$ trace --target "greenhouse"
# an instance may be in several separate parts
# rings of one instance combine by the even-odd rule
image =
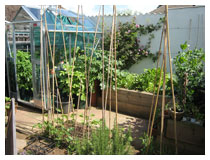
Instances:
[[[15,97],[19,101],[26,103],[28,102],[32,105],[36,107],[41,108],[40,103],[41,105],[40,98],[41,98],[40,91],[41,91],[40,84],[40,38],[40,23],[41,19],[40,12],[41,8],[33,8],[25,6],[21,6],[21,7],[14,18],[12,22],[6,23],[6,28],[9,28],[6,32],[6,53],[7,61],[6,59],[8,93],[10,97]],[[51,44],[51,47],[53,47],[53,42],[54,34],[56,31],[55,49],[56,47],[55,54],[56,54],[55,61],[55,65],[57,65],[65,60],[65,48],[67,55],[67,59],[71,64],[71,55],[73,52],[75,41],[76,31],[77,29],[77,45],[80,49],[84,49],[83,36],[83,32],[85,35],[85,44],[87,48],[91,49],[93,44],[94,34],[95,34],[96,24],[87,17],[84,17],[84,23],[81,15],[80,14],[77,22],[77,13],[67,10],[63,9],[59,9],[48,7],[42,17],[43,21],[42,25],[42,29],[43,43],[41,44],[44,49],[43,52],[43,65],[44,65],[42,73],[43,75],[43,82],[45,98],[44,97],[46,106],[47,104],[46,98],[47,94],[47,89],[46,82],[48,78],[46,67],[49,61],[50,57],[50,53],[48,54],[49,47],[48,38],[46,33],[46,29],[48,30]],[[28,66],[22,66],[18,67],[16,64],[21,55],[21,51],[26,51],[30,54],[24,56],[28,56],[30,61],[26,65],[30,65]],[[96,42],[94,48],[96,49],[101,41],[101,31],[100,27],[96,30],[97,36]],[[26,69],[27,73],[26,74],[27,79],[20,79],[21,75],[23,71],[21,67],[29,67]],[[51,64],[50,68],[52,68],[52,62]],[[30,68],[31,64],[33,68]],[[65,38],[65,42],[63,41]]]

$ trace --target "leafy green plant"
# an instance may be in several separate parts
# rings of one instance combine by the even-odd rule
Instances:
[[[157,73],[157,82],[155,88],[155,93],[157,93],[158,88],[158,84],[160,76],[160,68],[156,69],[157,68],[153,68],[151,69],[145,69],[145,72],[141,74],[130,73],[125,71],[118,72],[118,87],[120,88],[124,88],[133,90],[146,91],[152,93],[153,93],[154,83],[154,82],[156,75],[156,71]],[[169,74],[166,74],[166,91],[167,95],[171,95],[171,90],[170,79]],[[162,78],[160,91],[160,95],[162,92],[163,78]]]
[[[143,132],[145,133],[139,138],[141,140],[142,146],[141,151],[140,149],[142,155],[143,154],[153,154],[155,149],[154,146],[153,137],[151,137],[150,141],[150,145],[149,142],[149,135],[148,137],[147,133]],[[147,149],[148,147],[148,151],[147,153]]]
[[[164,18],[160,18],[159,22],[155,25],[151,24],[146,26],[137,24],[135,22],[135,18],[131,21],[133,22],[119,23],[118,29],[116,33],[117,49],[116,47],[117,53],[117,60],[119,60],[122,62],[122,66],[120,66],[120,69],[127,69],[129,68],[139,60],[143,59],[142,58],[150,56],[151,58],[153,55],[149,49],[151,45],[151,41],[154,37],[154,34],[151,33],[154,31],[158,31],[161,27],[161,25],[164,20]],[[139,37],[143,35],[146,35],[149,34],[148,42],[145,46],[141,45],[140,46],[140,41]],[[105,49],[109,51],[110,43],[110,33],[107,33],[105,37]]]
[[[62,100],[68,100],[69,93],[70,89],[70,84],[71,80],[67,78],[69,73],[69,78],[71,78],[72,70],[72,65],[67,64],[63,63],[62,65],[62,69],[58,71],[58,77],[57,75],[58,80],[58,84],[61,94]],[[77,70],[74,70],[74,74],[72,82],[72,94],[76,94],[78,97],[79,93],[80,85],[82,86],[82,90],[81,92],[82,94],[81,99],[84,100],[85,100],[85,76],[84,72],[81,72]]]
[[[81,100],[85,100],[86,79],[85,70],[85,58],[84,51],[79,49],[78,50],[77,54],[76,52],[74,71],[74,75],[72,85],[72,94],[74,94],[78,95],[79,93],[80,84],[82,85],[81,98]],[[72,64],[66,63],[62,61],[61,63],[56,66],[56,72],[58,80],[58,84],[62,97],[67,98],[68,98],[69,94],[69,90],[70,80],[68,80],[68,75],[69,73],[71,79],[72,69]],[[92,59],[89,78],[89,88],[93,88],[94,89],[93,85],[95,80],[100,80],[101,84],[100,84],[102,89],[102,67],[103,69],[102,62],[102,50],[95,50]],[[105,50],[104,57],[104,71],[105,83],[103,87],[105,88],[107,80],[109,52]],[[91,59],[90,54],[91,56],[91,50],[87,50],[86,62],[87,68],[87,75],[89,68]],[[112,75],[114,75],[114,61],[112,65],[113,66],[112,71]],[[123,64],[119,61],[117,61],[117,66],[121,66],[119,65]],[[94,92],[94,91],[95,90],[91,91]]]
[[[130,128],[129,129],[126,134],[121,128],[115,126],[111,131],[112,135],[110,139],[109,129],[105,126],[102,125],[102,120],[89,119],[89,123],[84,124],[82,125],[88,126],[89,124],[90,130],[89,139],[87,134],[81,137],[79,135],[75,135],[75,130],[74,125],[75,127],[75,121],[66,122],[67,118],[67,116],[62,114],[63,118],[56,118],[54,122],[55,122],[56,125],[52,125],[54,124],[46,120],[43,124],[41,123],[35,124],[32,128],[37,127],[40,129],[44,129],[44,132],[41,134],[44,136],[51,139],[55,142],[57,147],[61,147],[66,149],[68,152],[68,154],[91,155],[101,155],[126,154],[130,154],[130,143],[132,140]],[[72,127],[68,127],[64,124],[69,124],[70,122]],[[95,115],[91,115],[92,118]]]
[[[20,92],[20,94],[21,98],[29,100],[31,96],[32,98],[33,93],[32,82],[32,69],[31,56],[29,52],[25,52],[18,50],[17,53],[16,63],[17,73],[17,81]]]
[[[8,102],[12,102],[11,101],[10,97],[5,97],[5,101],[6,105],[5,103],[5,109],[10,109],[10,104],[6,103]]]
[[[149,136],[144,131],[144,134],[139,138],[141,141],[142,146],[140,152],[140,154],[155,155],[161,154],[160,153],[160,144],[156,142],[155,141],[154,137],[152,136],[150,140],[150,145],[149,142]],[[175,154],[175,150],[170,147],[173,147],[165,144],[162,144],[162,155],[171,155]]]
[[[32,128],[36,128],[36,127],[40,129],[44,128],[43,136],[53,139],[55,142],[57,147],[67,147],[72,140],[73,140],[72,135],[73,135],[74,127],[65,127],[65,121],[67,120],[67,116],[66,115],[62,115],[62,118],[55,118],[54,121],[56,125],[55,127],[52,122],[46,121],[43,122],[45,123],[39,123],[35,124]]]
[[[205,54],[203,50],[201,49],[197,49],[191,50],[190,51],[189,46],[186,41],[185,43],[180,46],[182,50],[178,54],[174,59],[175,71],[175,73],[177,77],[177,87],[175,88],[176,94],[178,98],[179,105],[181,105],[185,112],[189,115],[191,115],[197,118],[202,120],[204,119],[205,109],[205,73],[204,68],[205,58]]]

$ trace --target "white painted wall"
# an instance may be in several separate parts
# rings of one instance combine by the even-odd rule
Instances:
[[[201,6],[197,7],[189,8],[169,9],[168,13],[169,19],[170,46],[172,57],[173,59],[181,49],[180,48],[180,44],[184,43],[187,40],[190,45],[190,49],[194,49],[195,47],[199,48],[203,48],[205,51],[205,8],[204,6]],[[136,15],[136,23],[145,25],[150,24],[155,24],[158,22],[159,18],[164,16],[164,14],[139,14],[141,15]],[[130,72],[141,73],[143,72],[145,68],[152,68],[156,66],[156,63],[153,63],[152,59],[146,58],[145,58],[132,66],[129,70]],[[152,53],[156,53],[158,51],[160,43],[161,33],[161,29],[158,31],[154,32],[155,38],[153,39],[152,40],[150,49]],[[121,22],[123,23],[131,21],[133,18],[133,16],[118,16],[117,19],[117,23]],[[112,16],[105,16],[105,28],[106,30],[110,30],[112,22]],[[148,35],[146,36],[142,36],[140,40],[143,45],[148,41]],[[89,17],[96,22],[97,18],[98,17]],[[169,63],[167,63],[167,72],[169,72]]]

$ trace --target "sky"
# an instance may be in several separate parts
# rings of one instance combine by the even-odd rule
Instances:
[[[155,9],[156,7],[157,9],[157,5],[137,5],[133,4],[135,5],[117,5],[117,11],[127,10],[128,9],[133,11],[134,13],[135,11],[145,14],[143,13],[147,13]],[[98,14],[100,6],[98,5],[90,5],[87,4],[83,5],[83,11],[85,15],[89,16],[93,16]],[[105,15],[108,14],[112,14],[113,10],[112,7],[114,6],[110,5],[105,5],[104,9],[105,11]],[[73,11],[77,13],[77,10],[78,6],[76,5],[65,5],[65,9],[66,8]]]
[[[136,11],[143,14],[147,13],[157,8],[158,5],[148,5],[150,4],[139,5],[134,4],[132,5],[117,5],[117,12],[120,12],[124,10],[130,10],[134,13]],[[99,9],[101,6],[102,5],[98,5],[88,4],[86,3],[82,5],[83,7],[83,11],[86,16],[94,16],[98,15]],[[78,7],[78,5],[66,4],[61,6],[72,11],[76,13],[77,13]],[[104,8],[105,15],[108,15],[113,13],[113,5],[105,5]],[[40,7],[40,5],[26,5],[29,6],[36,7]],[[80,12],[81,14],[81,11]]]

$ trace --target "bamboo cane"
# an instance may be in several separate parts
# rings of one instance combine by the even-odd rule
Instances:
[[[152,130],[154,123],[155,116],[157,107],[158,100],[160,88],[162,77],[162,73],[163,69],[164,61],[162,61],[161,69],[159,81],[157,94],[154,108],[154,113],[152,117],[152,123],[151,124],[149,137],[148,144],[146,152],[148,152],[148,151],[150,144],[151,140]]]
[[[110,45],[109,55],[108,66],[107,81],[106,86],[107,90],[106,88],[105,102],[105,110],[106,112],[107,101],[108,95],[109,81],[110,70],[112,71],[111,67],[110,69],[110,65],[111,54],[113,46],[113,40],[114,26],[114,18],[113,16],[112,23],[112,29],[110,37],[111,37],[110,40],[111,38]],[[114,13],[114,7],[113,9],[113,15]]]
[[[85,123],[86,109],[87,109],[88,105],[88,80],[87,76],[88,78],[87,73],[87,62],[86,47],[85,33],[84,30],[84,19],[83,8],[81,5],[81,12],[83,16],[82,20],[83,22],[83,40],[84,48],[85,62],[85,77],[86,81],[85,79],[86,89],[86,98],[85,102],[84,117],[84,125]],[[85,124],[83,127],[83,137],[84,135],[84,130]]]
[[[51,60],[54,66],[54,64],[52,52],[50,39],[48,30],[46,18],[46,13],[45,15],[45,25],[47,37],[50,51],[51,59]],[[61,101],[60,90],[59,92],[58,86],[57,77],[55,73],[55,78],[56,86],[58,90],[57,89],[58,93],[58,98],[61,105],[61,111],[63,115],[63,109]]]
[[[175,142],[176,154],[178,154],[177,139],[177,135],[176,120],[176,106],[175,101],[174,88],[173,81],[172,68],[171,57],[170,46],[169,31],[168,15],[168,7],[166,4],[165,8],[166,14],[166,28],[167,32],[168,48],[169,61],[170,67],[170,76],[171,84],[172,94],[173,100],[174,116],[174,134]]]
[[[111,54],[111,63],[110,61],[111,65],[110,79],[109,92],[109,133],[111,139],[111,110],[112,106],[111,102],[111,98],[112,84],[112,75],[113,61],[113,47],[112,45]]]
[[[157,82],[158,71],[159,63],[161,52],[162,41],[163,37],[164,25],[163,26],[161,36],[160,44],[158,53],[158,57],[156,69],[156,73],[155,77],[153,90],[152,103],[150,108],[150,112],[148,125],[147,130],[147,135],[149,135],[150,129],[149,131],[150,127],[151,120],[153,109],[154,104],[155,90]]]
[[[51,95],[50,86],[49,71],[49,64],[48,55],[49,57],[48,53],[48,49],[47,40],[46,42],[46,50],[47,64],[47,99],[49,106],[47,106],[51,108],[47,108],[48,110],[48,123],[50,120],[50,115],[52,119],[51,104]],[[47,28],[46,21],[47,23],[46,16],[46,9],[44,13],[45,21],[45,29],[47,33]],[[49,40],[50,42],[50,39]]]
[[[102,5],[102,114],[103,126],[104,128],[105,122],[105,115],[104,100],[104,5]]]
[[[75,122],[75,129],[74,127],[75,130],[74,135],[76,135],[77,122],[78,112],[80,103],[80,99],[82,86],[82,80],[80,80],[80,84],[79,93],[77,105],[76,115]]]
[[[90,89],[90,96],[89,109],[88,107],[89,112],[87,118],[88,116],[87,120],[88,132],[88,141],[90,137],[90,126],[89,122],[90,116],[91,107],[92,93],[92,86]]]
[[[69,72],[67,72],[68,78],[69,82],[70,80],[69,92],[69,96],[68,111],[68,117],[67,121],[69,119],[70,113],[70,100],[72,100],[71,102],[73,103],[72,92],[71,94],[72,86],[73,79],[74,73],[74,66],[75,60],[76,46],[77,42],[78,28],[78,23],[77,24],[76,25],[76,33],[75,42],[74,49],[73,60],[72,69],[71,80],[70,77]],[[68,61],[67,62],[67,57],[66,48],[64,35],[63,28],[62,19],[60,19],[61,25],[62,34],[64,45],[64,49],[65,55],[66,65]],[[78,5],[77,18],[77,22],[78,22],[80,21],[79,20],[79,7]],[[60,9],[60,16],[61,14],[61,7]],[[73,115],[74,113],[74,107],[73,109]]]
[[[115,100],[116,114],[116,126],[118,129],[118,124],[117,126],[118,122],[118,100],[117,97],[118,99],[117,94],[117,62],[116,64],[117,60],[116,56],[117,58],[116,54],[117,56],[116,49],[116,18],[117,14],[116,16],[117,9],[115,4],[114,6],[115,9],[114,20],[115,18],[114,22],[115,20],[114,29],[114,45],[115,59]]]
[[[53,86],[53,92],[52,90],[53,96],[53,106],[52,104],[53,110],[52,108],[53,119],[52,117],[53,121],[52,120],[54,126],[54,115],[55,109],[53,108],[55,108],[54,104],[55,98],[54,100],[55,96],[54,94],[55,90],[54,92],[55,88],[55,83],[54,85],[55,81],[54,83],[55,75],[54,76],[55,72],[55,68],[54,63],[52,63],[53,65],[53,78],[52,82]],[[55,61],[55,46],[56,36],[56,32],[54,31],[54,37],[53,52],[53,61]],[[57,12],[58,6],[56,6],[56,12],[55,19],[55,23],[54,27],[55,25],[54,29],[55,31],[56,30],[56,26],[57,16]]]
[[[49,107],[48,110],[48,115],[49,119],[48,122],[50,120],[51,123],[52,119],[52,111],[51,102],[51,98],[50,83],[50,76],[49,71],[50,73],[49,68],[49,61],[47,58],[47,72],[48,76],[47,81],[47,90],[48,94],[47,92],[48,97],[48,101],[50,109]],[[47,48],[47,53],[46,51],[47,55],[46,53],[47,57],[49,57],[48,50],[48,46]]]
[[[87,79],[87,83],[89,84],[90,73],[92,60],[93,55],[94,51],[95,42],[96,40],[96,36],[98,28],[98,26],[100,18],[100,14],[101,8],[99,8],[99,13],[98,14],[96,28],[94,38],[92,49],[91,53],[90,62],[88,70]],[[86,118],[87,113],[87,109],[88,105],[86,105],[84,113],[84,123],[85,125]],[[84,130],[85,132],[84,128],[85,126],[84,124],[83,129],[83,137],[84,135]],[[87,86],[86,91],[88,94],[88,88]]]
[[[42,125],[44,122],[44,112],[43,97],[43,93],[42,78],[42,65],[43,61],[42,63],[43,51],[43,44],[42,46],[43,40],[43,33],[42,35],[43,31],[42,33],[43,28],[42,27],[43,25],[42,20],[43,10],[43,6],[41,6],[41,10],[40,14],[41,18],[40,27],[40,48],[41,46],[40,50],[41,48],[40,53],[40,81],[41,93],[40,91],[41,95],[41,99],[42,111]],[[42,128],[42,132],[43,130],[45,128]]]
[[[164,67],[163,82],[163,89],[162,102],[161,117],[161,125],[160,140],[160,154],[162,154],[162,139],[163,135],[164,121],[164,116],[165,100],[165,83],[166,67],[166,60],[167,44],[167,33],[166,33],[167,31],[165,30],[164,45],[164,56],[163,54]]]

